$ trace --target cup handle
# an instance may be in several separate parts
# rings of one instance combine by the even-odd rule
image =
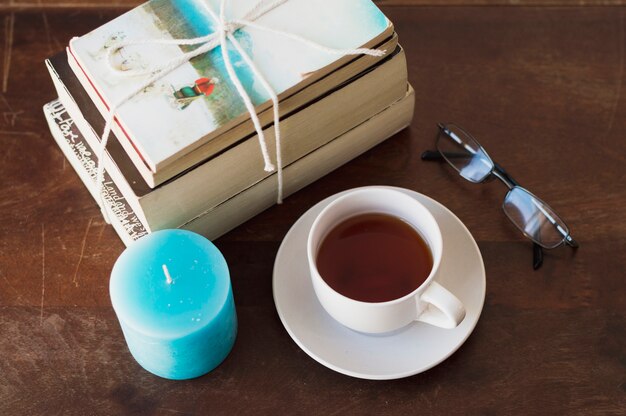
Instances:
[[[421,313],[415,320],[423,322],[439,327],[449,329],[457,327],[463,320],[466,314],[464,306],[459,299],[441,285],[436,282],[432,282],[426,290],[421,295],[418,301],[427,303],[426,307],[422,309]]]

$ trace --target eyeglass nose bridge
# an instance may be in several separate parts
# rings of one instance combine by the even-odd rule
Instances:
[[[491,174],[497,178],[502,182],[508,187],[509,191],[518,186],[521,186],[512,178],[501,166],[494,162],[493,165],[494,165],[492,169]]]

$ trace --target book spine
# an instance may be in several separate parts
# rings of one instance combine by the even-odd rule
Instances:
[[[58,99],[73,122],[87,145],[93,149],[97,149],[99,145],[99,138],[91,126],[85,119],[73,96],[60,78],[54,67],[47,60],[47,66],[54,85],[58,95]],[[141,222],[150,230],[149,223],[145,217],[141,203],[134,192],[128,181],[120,171],[118,166],[109,154],[109,150],[117,144],[115,136],[110,138],[107,150],[105,153],[103,160],[105,170],[117,187]]]
[[[96,153],[87,142],[59,99],[44,105],[44,111],[49,122],[52,133],[64,153],[101,209],[106,209],[118,234],[126,244],[139,238],[148,233],[146,228],[132,209],[109,174],[105,170],[102,191],[104,197],[100,198],[97,194],[96,178],[98,166],[98,159]],[[102,208],[102,198],[106,206]]]

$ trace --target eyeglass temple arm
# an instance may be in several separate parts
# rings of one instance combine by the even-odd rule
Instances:
[[[425,150],[421,155],[421,159],[425,161],[446,161],[440,151],[436,150]],[[458,152],[459,153],[454,152],[444,152],[446,158],[451,159],[459,158],[463,158],[468,159],[468,153]]]
[[[542,247],[538,244],[534,242],[533,243],[533,269],[536,270],[540,268],[542,266],[543,262],[543,251]]]
[[[444,159],[442,155],[436,150],[425,150],[421,155],[421,159],[427,161],[443,161]]]

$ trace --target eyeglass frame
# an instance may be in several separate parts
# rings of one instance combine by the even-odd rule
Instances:
[[[507,186],[508,191],[504,198],[502,205],[502,209],[509,220],[521,231],[524,236],[532,241],[533,245],[533,269],[538,270],[543,263],[543,248],[548,249],[552,249],[557,248],[563,245],[568,245],[574,249],[579,247],[578,242],[572,238],[569,228],[563,219],[544,201],[523,187],[496,162],[489,156],[485,148],[469,133],[459,126],[453,123],[437,123],[439,130],[436,140],[438,144],[441,135],[444,134],[452,139],[452,133],[447,126],[453,126],[475,142],[478,146],[480,150],[491,164],[491,168],[489,172],[485,174],[483,178],[479,180],[474,180],[462,175],[458,167],[448,160],[438,146],[436,151],[430,150],[424,151],[421,155],[421,159],[427,161],[445,161],[464,179],[473,183],[485,183],[494,176]],[[504,205],[510,192],[516,188],[539,201],[551,210],[557,216],[567,229],[566,233],[558,229],[561,228],[551,216],[543,212],[544,215],[563,237],[560,242],[552,246],[541,245],[537,240],[529,235],[511,218]]]

